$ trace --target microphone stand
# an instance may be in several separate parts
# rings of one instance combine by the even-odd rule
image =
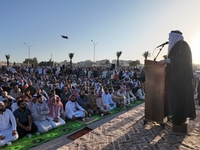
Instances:
[[[164,46],[164,44],[160,49],[158,53],[154,59],[155,62],[157,58],[161,51]]]

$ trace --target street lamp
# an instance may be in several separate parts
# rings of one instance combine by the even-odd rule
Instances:
[[[30,45],[30,46],[24,42],[25,46],[26,44],[28,48],[28,54],[29,58],[28,61],[28,65],[29,67],[30,55],[30,48],[33,44]]]
[[[97,44],[99,43],[95,43],[93,42],[95,41],[91,40],[94,46],[94,65],[95,63],[95,48],[96,44]]]

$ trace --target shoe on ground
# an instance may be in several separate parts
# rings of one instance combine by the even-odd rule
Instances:
[[[37,135],[40,135],[40,133],[38,132],[34,133]]]
[[[89,118],[85,118],[86,121],[89,121],[91,119]]]
[[[5,144],[9,146],[13,144],[11,142],[7,142],[9,143],[7,143]]]
[[[30,138],[32,137],[32,134],[27,134],[27,137]]]

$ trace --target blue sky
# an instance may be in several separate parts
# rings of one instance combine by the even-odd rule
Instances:
[[[153,57],[153,52],[156,46],[160,45],[168,40],[168,33],[172,30],[181,30],[185,39],[189,44],[191,48],[193,56],[193,63],[200,64],[199,54],[200,48],[200,0],[194,0],[120,0],[47,0],[0,0],[0,61],[6,61],[5,54],[11,54],[10,62],[22,62],[29,57],[28,52],[28,48],[24,43],[29,45],[33,44],[30,49],[30,58],[37,57],[38,61],[48,61],[51,57],[52,53],[52,60],[59,62],[65,60],[69,61],[68,53],[74,53],[73,63],[75,62],[94,59],[94,47],[91,39],[97,44],[95,48],[95,60],[109,59],[110,60],[116,59],[116,51],[123,51],[120,59],[127,60],[139,60],[142,64],[144,59],[142,53],[148,50],[151,54],[150,60],[153,60],[160,49],[156,49]],[[167,46],[165,46],[157,59],[160,60],[167,52]],[[66,35],[70,38],[68,40],[61,38],[61,35]]]

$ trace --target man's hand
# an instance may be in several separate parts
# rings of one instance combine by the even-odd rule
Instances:
[[[1,135],[0,138],[0,140],[4,140],[5,138],[5,136]]]
[[[44,108],[44,111],[48,111],[48,108]]]
[[[84,111],[84,112],[87,117],[88,113],[85,109]]]
[[[31,130],[31,126],[26,126],[25,129],[26,131],[30,131]]]
[[[54,118],[54,120],[53,121],[57,123],[59,122],[59,119],[58,118]]]
[[[168,56],[166,55],[165,55],[162,57],[166,60]]]
[[[17,134],[18,134],[16,130],[15,129],[12,133],[13,136]]]
[[[161,67],[165,65],[167,63],[166,60],[162,60],[158,62],[158,66]]]

